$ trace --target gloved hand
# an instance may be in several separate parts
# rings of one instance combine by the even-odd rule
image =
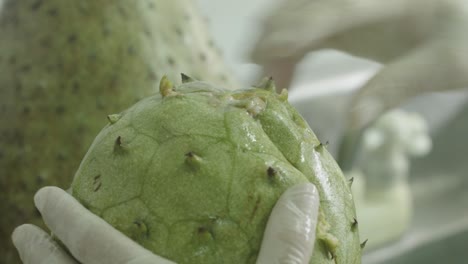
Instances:
[[[355,141],[361,130],[387,110],[398,105],[410,97],[429,91],[464,88],[468,87],[468,35],[466,31],[468,24],[468,2],[464,0],[396,0],[392,1],[364,0],[283,0],[279,6],[265,19],[263,31],[251,55],[254,61],[263,66],[267,74],[274,76],[278,88],[290,87],[295,65],[309,52],[322,49],[334,49],[387,64],[354,95],[346,120],[348,136],[345,140],[351,142]],[[340,156],[339,161],[346,158]]]
[[[169,264],[173,262],[156,255],[142,247],[112,227],[103,220],[86,209],[70,195],[58,187],[44,187],[37,192],[34,199],[36,206],[41,213],[45,223],[51,230],[64,244],[73,256],[70,255],[53,240],[50,235],[34,225],[27,224],[17,227],[14,231],[12,236],[13,242],[16,247],[23,262],[27,264],[45,263],[50,264],[94,263],[159,264]],[[318,192],[313,184],[303,184],[291,187],[279,199],[272,212],[266,228],[263,241],[257,263],[309,263],[314,245],[319,201]]]

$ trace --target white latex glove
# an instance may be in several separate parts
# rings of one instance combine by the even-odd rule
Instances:
[[[156,264],[169,264],[173,262],[160,257],[145,249],[115,229],[106,222],[86,209],[70,195],[58,187],[44,187],[35,194],[34,201],[43,218],[44,222],[69,250],[73,256],[71,256],[52,239],[49,234],[34,225],[26,224],[18,227],[14,230],[12,238],[22,260],[26,264],[50,264],[95,263]],[[315,233],[319,202],[318,193],[314,185],[310,184],[302,184],[290,188],[281,197],[273,210],[266,229],[263,242],[257,263],[263,264],[270,263],[309,263],[315,239]]]
[[[346,141],[354,142],[362,129],[388,109],[395,107],[410,97],[429,91],[468,88],[468,1],[462,0],[283,0],[264,21],[263,31],[252,53],[253,61],[265,67],[266,74],[274,76],[279,89],[289,87],[296,64],[309,52],[324,49],[334,49],[387,64],[353,97],[347,119],[348,135]],[[340,162],[347,157],[339,157]]]

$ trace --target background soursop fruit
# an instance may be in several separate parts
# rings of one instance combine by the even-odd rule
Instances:
[[[359,241],[354,205],[349,186],[336,163],[295,109],[288,104],[286,90],[278,95],[270,78],[264,80],[256,87],[240,90],[227,90],[183,76],[184,84],[174,87],[166,77],[161,80],[160,93],[144,99],[124,112],[108,116],[109,123],[98,135],[76,173],[71,189],[73,196],[93,212],[145,247],[162,256],[180,263],[254,263],[257,257],[265,226],[272,208],[281,194],[289,187],[309,180],[316,185],[320,194],[320,215],[317,230],[317,240],[311,264],[342,263],[347,264],[360,263],[361,249]]]
[[[199,17],[192,1],[176,0],[111,0],[6,0],[0,13],[0,188],[2,216],[0,220],[0,253],[3,263],[17,263],[12,258],[16,253],[12,246],[10,236],[14,227],[26,222],[40,223],[40,217],[34,210],[33,195],[41,186],[56,185],[66,189],[93,139],[106,122],[104,118],[108,113],[126,108],[157,89],[160,78],[165,74],[183,71],[215,83],[232,83],[220,57],[206,33],[204,20]]]

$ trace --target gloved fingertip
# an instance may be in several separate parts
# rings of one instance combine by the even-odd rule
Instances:
[[[18,246],[24,239],[24,235],[27,229],[30,224],[24,224],[19,226],[14,229],[11,236],[13,244],[14,244],[17,249],[18,247]]]
[[[36,206],[37,209],[41,212],[42,212],[46,204],[48,199],[51,195],[51,194],[60,190],[62,190],[60,188],[53,186],[47,186],[40,189],[36,193],[34,197],[34,202]]]
[[[302,183],[289,188],[282,196],[280,199],[282,200],[289,201],[304,209],[311,207],[312,208],[317,207],[319,200],[319,194],[317,189],[315,185],[311,183]]]
[[[315,185],[309,182],[306,183],[294,186],[291,188],[296,188],[300,191],[304,191],[310,193],[312,195],[318,195],[318,191]]]

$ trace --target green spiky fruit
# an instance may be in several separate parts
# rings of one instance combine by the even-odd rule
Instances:
[[[288,102],[286,93],[276,94],[272,80],[266,79],[256,87],[234,91],[219,88],[204,82],[194,81],[183,76],[185,83],[175,86],[166,78],[161,79],[160,94],[145,99],[120,114],[118,121],[109,123],[98,135],[81,164],[72,183],[72,194],[90,210],[145,247],[162,256],[180,263],[254,263],[258,253],[267,219],[278,198],[290,186],[309,181],[315,184],[319,190],[321,202],[316,245],[311,263],[338,263],[349,264],[360,263],[361,252],[353,201],[348,184],[336,163],[302,118]]]
[[[0,220],[0,255],[5,263],[15,263],[4,250],[9,247],[10,253],[15,254],[10,237],[13,228],[25,222],[40,223],[40,218],[33,207],[33,195],[41,186],[54,185],[65,187],[69,184],[93,138],[105,124],[105,115],[128,107],[154,90],[162,76],[167,73],[184,71],[193,76],[217,83],[230,83],[227,72],[217,51],[208,37],[204,20],[199,17],[191,0],[137,0],[5,0],[0,15],[0,188],[2,216]]]

